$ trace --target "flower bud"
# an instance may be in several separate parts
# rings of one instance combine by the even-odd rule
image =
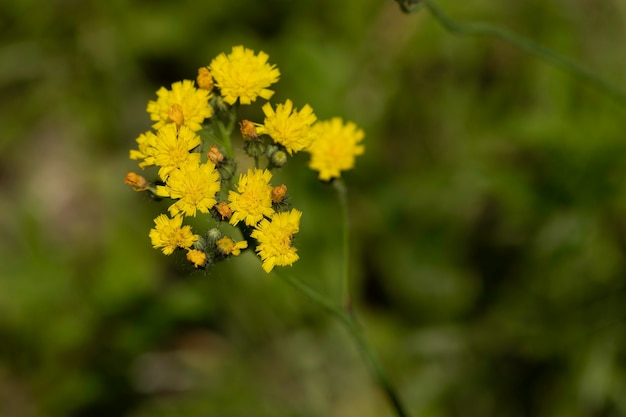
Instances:
[[[232,216],[232,212],[230,208],[226,202],[218,202],[214,207],[221,217],[222,220],[228,220]]]
[[[281,185],[273,188],[271,192],[271,194],[272,202],[276,204],[282,202],[285,196],[287,191],[287,187],[283,184]]]
[[[218,165],[219,163],[223,161],[224,157],[222,153],[221,153],[216,145],[212,145],[209,150],[207,157],[214,165]]]
[[[279,168],[283,166],[287,163],[287,155],[284,151],[280,150],[273,153],[270,159],[271,162],[274,166]]]
[[[255,125],[251,121],[247,120],[244,120],[240,122],[240,127],[241,133],[244,139],[247,140],[253,140],[258,138],[258,137]]]
[[[203,67],[198,69],[198,75],[196,79],[197,84],[200,89],[208,90],[212,90],[213,86],[213,78],[207,67]]]
[[[134,172],[128,172],[123,182],[127,185],[131,185],[134,191],[144,191],[148,189],[149,185],[146,179],[142,176]]]
[[[222,232],[217,228],[212,228],[207,231],[207,245],[209,246],[213,246],[218,240],[222,238]]]

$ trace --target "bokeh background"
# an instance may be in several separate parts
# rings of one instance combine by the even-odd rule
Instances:
[[[167,208],[122,184],[123,176],[137,165],[127,157],[137,135],[151,127],[145,107],[160,86],[195,77],[197,68],[238,44],[267,52],[282,74],[273,102],[290,98],[299,106],[309,103],[321,120],[337,115],[353,120],[365,130],[367,151],[346,176],[352,215],[352,292],[367,336],[412,416],[626,416],[626,284],[626,108],[569,76],[503,42],[487,38],[459,38],[445,31],[425,10],[405,16],[392,0],[145,1],[1,0],[0,11],[0,415],[10,417],[393,416],[344,330],[319,308],[274,276],[264,274],[251,253],[196,274],[179,256],[166,257],[151,247],[147,235],[154,217]],[[439,1],[439,5],[460,21],[481,20],[512,29],[581,62],[626,87],[626,3],[620,0]],[[296,243],[301,259],[290,271],[323,293],[338,298],[341,263],[339,208],[331,187],[318,182],[300,155],[280,175],[304,215]]]

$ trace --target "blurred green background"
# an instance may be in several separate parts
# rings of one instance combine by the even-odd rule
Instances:
[[[1,0],[0,9],[0,415],[12,417],[307,416],[392,416],[392,411],[370,377],[349,337],[329,316],[275,277],[266,275],[250,252],[204,273],[195,273],[180,256],[166,257],[152,248],[147,235],[154,217],[167,208],[122,184],[125,173],[137,165],[127,157],[137,135],[151,127],[145,107],[160,86],[195,77],[197,69],[236,44],[267,52],[282,74],[273,102],[291,98],[299,108],[308,102],[321,120],[337,115],[353,120],[365,130],[366,154],[358,158],[356,169],[346,174],[351,209],[353,290],[365,330],[412,416],[626,416],[626,285],[626,109],[569,76],[503,42],[485,38],[461,38],[447,33],[426,11],[404,16],[392,0],[147,1]],[[441,7],[460,20],[483,20],[511,29],[575,59],[626,87],[626,3],[620,0],[478,1],[468,3],[440,0]],[[317,182],[304,154],[293,159],[278,177],[288,185],[295,206],[305,212],[296,242],[301,259],[290,271],[323,293],[338,298],[341,255],[339,210],[331,187]]]

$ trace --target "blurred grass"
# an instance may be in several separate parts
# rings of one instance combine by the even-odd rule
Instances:
[[[136,166],[127,156],[136,136],[151,126],[144,107],[160,86],[194,76],[197,68],[238,43],[267,52],[283,73],[274,99],[291,98],[299,107],[309,102],[321,119],[339,115],[353,120],[365,129],[367,151],[346,176],[352,212],[354,289],[367,333],[413,416],[626,416],[626,388],[623,296],[626,261],[624,108],[573,78],[504,43],[484,38],[460,38],[447,33],[427,14],[402,15],[393,1],[150,2],[26,1],[1,3],[0,28],[0,191],[0,416],[223,416],[383,416],[392,414],[344,333],[314,305],[264,273],[250,253],[206,273],[194,273],[177,256],[167,258],[151,248],[147,234],[154,217],[165,208],[122,185],[123,174]],[[618,1],[487,2],[457,3],[443,0],[438,3],[457,19],[487,21],[513,30],[580,62],[625,86],[626,5]],[[341,251],[338,210],[332,191],[305,169],[306,156],[298,156],[280,175],[304,214],[297,244],[301,258],[291,271],[321,291],[338,297]]]

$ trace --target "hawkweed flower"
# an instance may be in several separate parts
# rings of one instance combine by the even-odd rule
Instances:
[[[266,88],[279,80],[280,72],[276,67],[267,63],[268,55],[261,51],[255,56],[254,51],[240,46],[234,46],[231,53],[227,55],[222,53],[210,62],[209,68],[216,86],[220,89],[220,93],[226,103],[233,105],[238,99],[240,104],[248,105],[255,101],[258,96],[268,100],[274,92]]]
[[[155,135],[149,131],[147,135],[154,135],[155,137],[152,141],[152,148],[151,152],[154,159],[154,165],[161,167],[158,173],[162,180],[166,180],[170,172],[188,162],[197,164],[200,163],[200,154],[197,152],[189,152],[201,144],[200,137],[187,127],[183,125],[179,128],[172,124],[168,124],[159,129]]]
[[[332,118],[331,120],[318,122],[314,125],[315,135],[315,139],[307,151],[311,154],[311,159],[309,165],[310,168],[319,172],[319,179],[324,181],[341,177],[341,171],[353,169],[355,161],[355,156],[362,154],[364,151],[364,146],[358,143],[364,138],[364,132],[351,122],[344,124],[341,118]]]
[[[171,90],[161,87],[157,92],[157,100],[148,102],[147,109],[151,119],[155,122],[152,126],[155,130],[173,122],[177,127],[186,126],[194,132],[201,130],[203,121],[212,116],[212,109],[208,102],[211,97],[211,92],[205,89],[196,89],[192,80],[185,80],[173,83]]]
[[[195,216],[197,211],[204,213],[208,213],[211,207],[216,204],[215,195],[220,189],[220,180],[219,175],[213,163],[209,161],[202,164],[189,161],[170,172],[164,186],[157,186],[156,194],[161,197],[169,197],[177,201],[169,207],[169,211],[173,216],[182,213],[186,216]]]
[[[214,84],[213,82],[213,78],[209,70],[205,67],[198,68],[198,75],[196,81],[198,88],[210,91],[212,90]]]
[[[242,249],[246,249],[248,246],[247,240],[237,242],[233,241],[230,237],[224,236],[216,242],[216,246],[221,253],[227,256],[231,255],[236,256],[240,255]]]
[[[256,250],[262,261],[262,267],[265,272],[269,273],[276,266],[290,266],[299,259],[296,248],[292,246],[293,235],[298,233],[301,215],[302,213],[295,208],[288,212],[276,213],[269,219],[263,219],[252,232],[250,236],[259,241]]]
[[[188,249],[198,240],[199,236],[192,233],[191,226],[182,226],[183,217],[181,215],[170,218],[163,213],[154,219],[155,227],[149,231],[149,236],[154,248],[161,248],[163,253],[168,256],[173,253],[175,249],[179,248]]]
[[[146,132],[139,135],[136,139],[138,145],[138,149],[130,150],[129,157],[133,160],[140,160],[139,167],[143,169],[150,166],[154,165],[153,147],[155,136],[152,132]]]
[[[317,119],[311,107],[307,104],[298,112],[294,107],[291,100],[286,100],[285,104],[277,104],[275,111],[270,103],[266,103],[262,108],[265,115],[264,124],[257,126],[257,134],[268,134],[276,143],[283,145],[289,154],[300,151],[309,147],[314,138],[314,133],[311,128],[313,124]]]
[[[241,174],[237,186],[237,192],[233,191],[229,191],[228,197],[229,201],[229,206],[233,213],[230,219],[231,224],[236,225],[243,220],[247,226],[254,226],[265,216],[269,216],[273,214],[271,195],[272,187],[269,183],[273,175],[267,170],[253,169],[248,169],[247,174]]]

